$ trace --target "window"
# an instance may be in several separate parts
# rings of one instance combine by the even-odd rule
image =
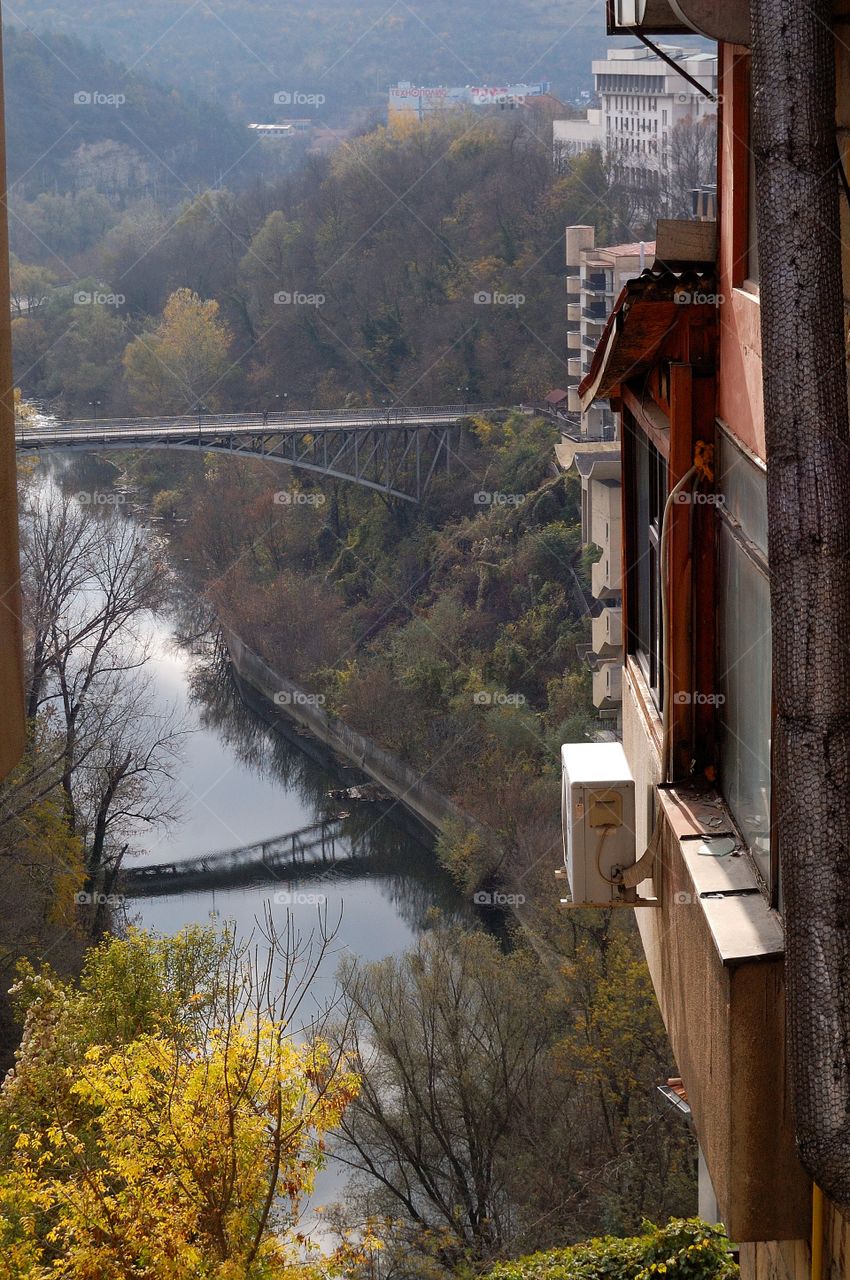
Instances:
[[[749,459],[726,435],[722,433],[717,488],[725,500],[719,510],[717,606],[718,626],[718,682],[720,731],[720,786],[758,870],[775,903],[778,899],[778,876],[771,844],[770,787],[772,704],[770,605],[766,555],[766,483],[764,470]]]
[[[641,667],[659,711],[662,705],[661,693],[663,663],[662,640],[660,550],[661,525],[667,494],[668,474],[667,463],[643,431],[631,423],[629,429],[634,459],[634,519],[629,588],[633,604],[630,608],[630,647]]]

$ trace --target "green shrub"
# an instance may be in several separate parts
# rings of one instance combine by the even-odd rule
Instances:
[[[656,1280],[735,1280],[740,1271],[730,1256],[730,1243],[724,1231],[693,1218],[673,1220],[661,1228],[646,1224],[646,1234],[629,1238],[608,1237],[587,1241],[568,1248],[538,1253],[515,1261],[499,1264],[489,1273],[488,1280]]]

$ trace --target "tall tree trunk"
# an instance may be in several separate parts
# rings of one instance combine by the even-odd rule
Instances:
[[[761,311],[776,726],[773,747],[775,824],[780,850],[786,935],[787,1027],[798,1143],[803,1164],[834,1201],[850,1205],[850,444],[845,364],[837,172],[835,166],[835,82],[831,6],[828,0],[753,0],[753,85],[757,215],[761,276]]]

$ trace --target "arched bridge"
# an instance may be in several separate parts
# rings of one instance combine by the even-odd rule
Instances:
[[[122,870],[119,887],[126,897],[152,896],[192,891],[197,889],[255,882],[262,877],[284,882],[309,871],[314,875],[326,870],[339,874],[354,871],[363,863],[364,857],[343,830],[346,815],[341,814],[289,833],[250,845],[169,862],[134,866]]]
[[[409,502],[420,502],[437,470],[449,471],[459,448],[462,421],[473,413],[501,411],[495,406],[458,404],[433,407],[400,406],[370,409],[209,415],[202,412],[182,416],[69,421],[17,427],[18,452],[154,447],[223,452],[244,457],[252,456],[332,477],[344,479]]]

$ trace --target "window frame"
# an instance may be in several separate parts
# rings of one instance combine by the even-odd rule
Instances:
[[[775,822],[774,756],[775,731],[775,702],[771,691],[769,724],[770,748],[768,759],[768,773],[770,789],[768,804],[768,827],[769,849],[767,878],[737,819],[735,819],[747,857],[763,895],[774,910],[781,910],[782,894],[779,853]],[[718,607],[722,604],[719,593],[723,547],[723,531],[727,531],[737,548],[764,579],[769,593],[770,575],[766,550],[757,544],[747,533],[741,523],[723,502],[716,507],[718,534],[715,541],[716,579],[717,587],[714,601]],[[742,465],[752,467],[756,472],[764,470],[764,464],[752,456],[749,450],[728,431],[722,423],[718,422],[718,442],[723,450],[735,450],[740,456]],[[718,740],[717,744],[718,788],[725,803],[734,816],[722,778],[724,718],[722,708],[718,708]],[[715,637],[715,660],[718,677],[721,670],[722,635],[719,625]]]
[[[647,685],[654,710],[660,717],[663,713],[664,661],[661,609],[661,530],[669,483],[669,453],[660,447],[661,442],[628,410],[623,411],[623,468],[627,523],[627,545],[623,568],[626,602],[625,652],[637,665]],[[648,481],[644,520],[640,495],[643,479]],[[646,563],[648,579],[643,603],[641,567]],[[646,625],[646,635],[641,635],[643,621]]]

